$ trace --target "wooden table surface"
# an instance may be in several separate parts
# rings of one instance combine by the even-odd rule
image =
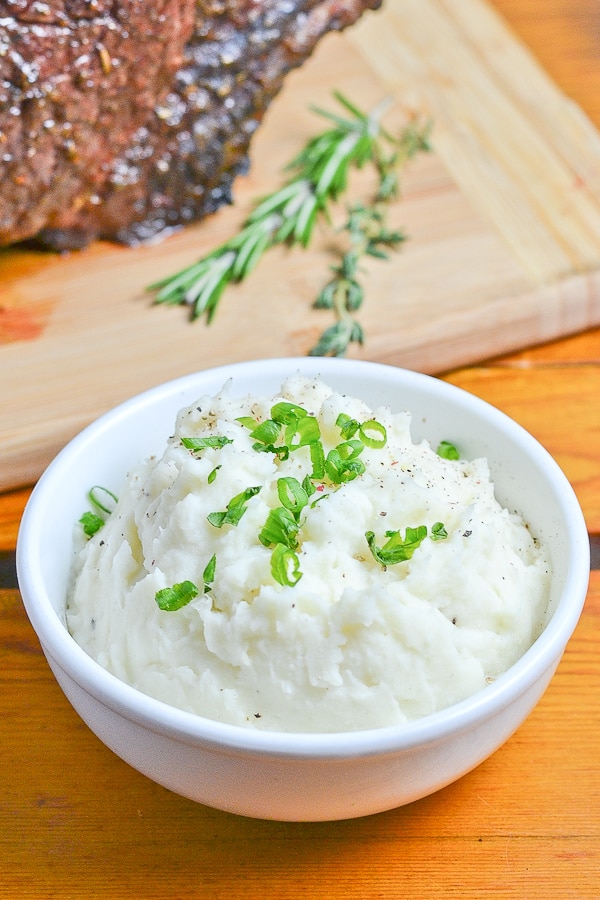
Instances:
[[[89,732],[68,704],[49,671],[11,580],[12,553],[28,488],[0,495],[0,748],[2,756],[0,799],[0,897],[63,898],[296,898],[505,897],[600,898],[600,574],[597,553],[600,524],[600,331],[596,331],[442,376],[497,405],[531,431],[554,455],[574,485],[586,517],[595,554],[586,609],[549,689],[528,720],[504,747],[472,773],[440,792],[403,808],[363,819],[335,823],[295,824],[250,820],[195,805],[155,785],[120,761]],[[600,7],[597,0],[493,0],[493,5],[534,52],[558,85],[600,126]]]

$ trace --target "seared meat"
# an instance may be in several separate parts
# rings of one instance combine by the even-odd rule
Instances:
[[[98,236],[133,245],[201,218],[229,201],[233,179],[246,169],[250,140],[288,71],[304,62],[324,33],[351,25],[366,8],[376,8],[382,0],[45,0],[0,0],[0,246],[31,238],[58,249],[81,247]]]

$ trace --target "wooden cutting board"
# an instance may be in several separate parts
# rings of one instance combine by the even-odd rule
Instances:
[[[409,240],[392,260],[369,264],[367,300],[361,313],[367,343],[351,355],[435,373],[600,324],[600,135],[575,105],[565,98],[483,0],[384,0],[382,11],[368,14],[344,35],[329,35],[302,69],[291,74],[252,144],[252,172],[235,184],[235,205],[155,246],[131,249],[101,243],[63,257],[20,249],[0,250],[0,490],[32,482],[64,443],[96,416],[120,401],[159,382],[217,364],[253,358],[305,354],[331,320],[328,313],[311,309],[312,300],[327,278],[331,258],[326,234],[318,235],[308,251],[270,250],[249,281],[225,294],[213,325],[189,322],[185,309],[153,306],[145,285],[190,263],[235,232],[255,198],[279,186],[281,168],[323,124],[309,108],[312,103],[335,108],[330,92],[338,88],[367,110],[388,94],[397,102],[385,123],[393,130],[413,115],[432,118],[434,152],[417,158],[405,174],[403,196],[393,209],[394,224],[408,232]]]

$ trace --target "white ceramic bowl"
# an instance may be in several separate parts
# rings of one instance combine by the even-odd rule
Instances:
[[[355,817],[400,806],[434,792],[470,771],[503,744],[528,715],[549,683],[581,613],[589,578],[589,544],[583,516],[571,486],[549,454],[522,428],[490,405],[435,378],[373,363],[334,359],[301,358],[258,361],[221,367],[175,380],[133,398],[89,426],[60,453],[38,482],[25,511],[18,538],[17,559],[19,582],[26,610],[58,682],[75,709],[96,735],[125,761],[161,785],[201,803],[248,816],[288,820],[323,820]],[[410,409],[413,414],[413,438],[456,441],[465,457],[487,456],[500,502],[521,512],[550,551],[553,573],[550,622],[533,646],[509,671],[479,693],[441,712],[401,726],[339,734],[269,733],[223,724],[186,713],[140,693],[104,670],[77,645],[64,626],[64,611],[74,525],[86,505],[87,490],[95,483],[118,488],[129,468],[151,453],[160,452],[172,431],[176,412],[204,393],[216,393],[230,377],[237,393],[271,394],[295,370],[320,377],[336,389],[378,405],[386,402],[395,410]]]

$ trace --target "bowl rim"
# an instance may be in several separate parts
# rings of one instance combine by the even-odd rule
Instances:
[[[124,717],[154,732],[228,752],[296,758],[354,758],[394,753],[439,741],[451,733],[460,733],[495,715],[527,691],[535,681],[556,667],[581,615],[589,581],[589,541],[584,517],[572,486],[554,458],[529,432],[495,406],[463,389],[432,376],[376,362],[330,358],[280,357],[223,365],[181,376],[136,394],[94,420],[67,443],[41,475],[24,509],[17,540],[17,574],[24,607],[51,666],[59,669],[93,697]],[[276,373],[296,366],[312,374],[340,371],[342,366],[352,366],[355,372],[374,377],[392,373],[405,383],[417,385],[434,384],[439,395],[461,399],[461,403],[497,422],[550,471],[562,506],[572,524],[567,537],[570,562],[562,595],[570,601],[559,603],[540,636],[517,662],[485,688],[446,709],[406,723],[364,730],[337,732],[282,732],[253,729],[214,720],[179,709],[145,694],[108,672],[77,644],[54,609],[43,580],[39,563],[43,550],[40,510],[49,484],[70,466],[71,459],[106,429],[136,410],[151,407],[167,397],[173,398],[206,379],[240,377],[260,371]]]

